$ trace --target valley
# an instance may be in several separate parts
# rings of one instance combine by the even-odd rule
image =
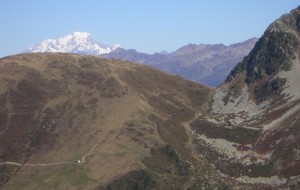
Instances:
[[[161,189],[165,190],[182,189],[192,190],[205,189],[300,189],[300,88],[297,82],[300,75],[300,6],[271,24],[249,53],[229,74],[224,84],[216,88],[211,88],[153,68],[149,66],[120,60],[72,53],[26,53],[0,58],[0,187],[5,190],[22,189],[91,189],[95,190],[144,189]]]

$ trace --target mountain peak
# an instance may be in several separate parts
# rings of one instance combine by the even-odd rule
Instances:
[[[90,33],[86,32],[75,32],[71,34],[65,36],[65,38],[72,38],[76,39],[80,41],[85,41],[90,40],[92,39],[92,35]]]
[[[79,32],[77,31],[71,34],[70,35],[82,37],[89,37],[92,35],[90,33],[86,32]]]
[[[286,14],[281,17],[270,25],[263,35],[258,41],[254,48],[250,53],[231,73],[226,80],[229,81],[237,77],[244,72],[246,75],[246,80],[248,84],[257,81],[276,75],[279,71],[287,71],[291,69],[292,63],[296,57],[298,45],[299,44],[298,40],[300,29],[300,7],[296,8],[290,14]]]
[[[98,55],[106,53],[109,53],[121,47],[117,44],[113,46],[109,46],[103,43],[98,42],[93,39],[91,34],[87,32],[79,32],[77,31],[75,32],[67,35],[57,39],[48,39],[41,42],[33,46],[26,48],[25,52],[34,52],[32,53],[41,52],[66,52],[70,53],[87,54]]]
[[[251,133],[247,131],[245,136],[250,137],[252,132],[259,132],[253,140],[252,146],[244,156],[238,156],[238,160],[257,160],[261,158],[267,158],[265,163],[259,165],[260,170],[256,173],[261,173],[262,170],[272,176],[276,174],[290,178],[299,174],[300,170],[299,153],[295,151],[297,146],[298,152],[300,139],[299,133],[300,111],[300,88],[299,84],[300,78],[300,61],[299,57],[300,47],[300,6],[289,14],[284,15],[270,25],[263,35],[258,41],[252,51],[232,71],[223,85],[217,89],[210,107],[212,112],[210,118],[218,127],[223,126],[229,126],[231,129],[230,136],[235,129],[246,130],[251,129]],[[211,129],[214,139],[226,139],[230,141],[222,131],[219,137],[215,136],[216,130]],[[245,170],[248,176],[253,175],[253,161],[250,168]],[[232,165],[227,168],[236,167],[236,162],[232,162]],[[240,169],[248,166],[238,167],[239,173],[242,173]],[[199,134],[206,134],[200,130]],[[253,155],[260,155],[254,159]],[[201,123],[197,127],[204,125]],[[243,142],[245,145],[249,142]]]

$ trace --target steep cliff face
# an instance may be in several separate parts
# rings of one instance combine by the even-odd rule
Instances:
[[[285,78],[277,76],[279,73],[283,73],[295,69],[299,59],[299,33],[300,35],[299,26],[300,20],[299,11],[299,7],[288,14],[283,16],[270,25],[263,35],[258,41],[253,49],[247,57],[232,70],[226,81],[234,83],[235,79],[244,75],[243,79],[252,89],[258,101],[264,100],[273,94],[279,93],[283,90],[285,82]],[[265,98],[263,93],[263,92],[265,92]]]
[[[276,181],[281,185],[290,183],[284,177],[291,179],[296,179],[300,174],[300,132],[299,128],[300,116],[300,87],[297,81],[300,81],[300,62],[299,58],[300,52],[300,33],[299,29],[300,19],[300,6],[289,13],[284,15],[269,26],[263,36],[259,39],[254,48],[232,71],[228,77],[225,84],[217,89],[211,104],[210,114],[202,116],[191,125],[196,137],[195,141],[199,149],[199,153],[215,164],[217,168],[240,181],[247,180],[257,183],[267,183],[272,184],[271,180]]]
[[[271,25],[247,57],[232,71],[225,84],[215,90],[151,68],[147,66],[128,62],[81,55],[56,53],[21,54],[0,59],[0,186],[5,189],[187,189],[297,189],[300,185],[300,84],[300,46],[300,6],[289,14],[283,16]]]
[[[300,98],[294,91],[300,88],[295,83],[299,69],[299,54],[300,50],[299,43],[300,34],[299,27],[300,18],[299,7],[288,14],[284,15],[269,26],[262,37],[258,41],[252,51],[232,70],[223,87],[222,86],[214,98],[222,95],[223,105],[232,104],[237,106],[240,104],[235,99],[242,96],[244,92],[248,97],[247,99],[257,106],[265,102],[270,101],[274,103],[285,100],[293,101]]]

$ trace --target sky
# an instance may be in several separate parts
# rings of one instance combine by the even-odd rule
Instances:
[[[184,45],[191,44],[215,44],[222,43],[227,45],[243,41],[253,37],[260,37],[268,26],[277,18],[300,5],[297,0],[181,0],[0,0],[0,57],[14,54],[22,52],[28,46],[49,38],[55,39],[77,31],[91,33],[95,40],[109,45],[113,45],[119,43],[124,49],[135,49],[141,52],[152,53],[164,50],[169,51],[173,51]]]

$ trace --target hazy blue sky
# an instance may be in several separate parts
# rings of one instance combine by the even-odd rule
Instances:
[[[175,50],[181,46],[191,43],[220,43],[229,44],[243,41],[252,37],[260,37],[269,24],[282,15],[297,7],[300,3],[296,0],[183,0],[0,0],[0,21],[1,25],[0,32],[0,57],[21,52],[26,47],[48,38],[57,38],[76,31],[81,31],[90,32],[95,39],[110,45],[120,43],[123,48],[133,48],[143,52],[150,53],[163,50],[171,51]]]

